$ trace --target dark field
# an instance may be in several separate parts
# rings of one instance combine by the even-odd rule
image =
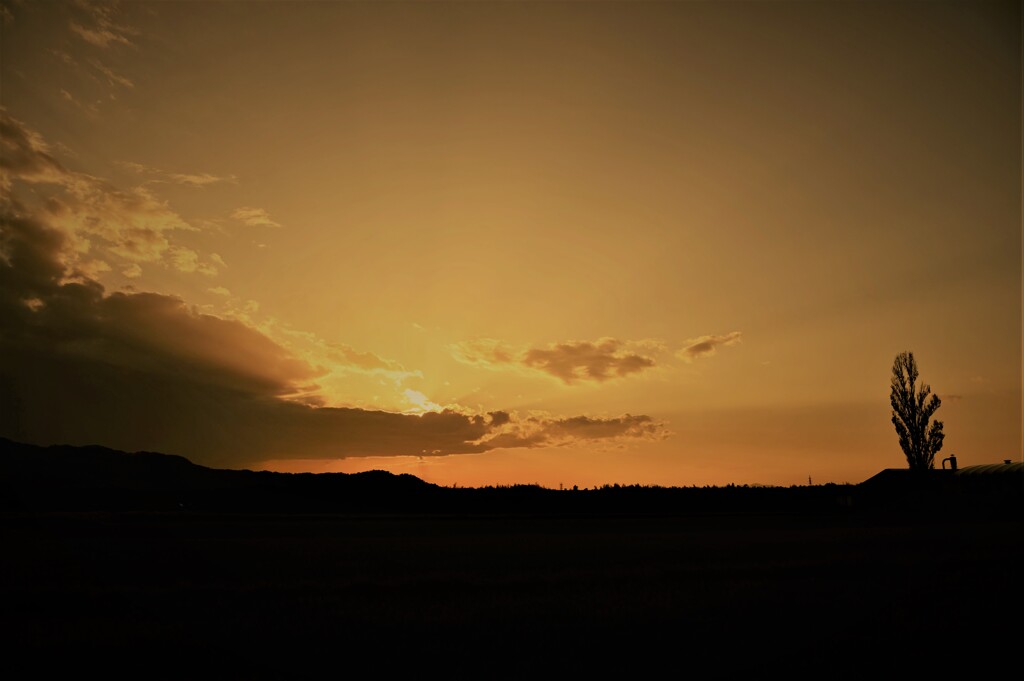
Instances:
[[[473,678],[632,675],[746,678],[767,675],[832,678],[954,672],[985,678],[1021,661],[1021,576],[1024,572],[1024,524],[1020,518],[944,522],[847,515],[735,514],[640,517],[434,516],[82,513],[9,513],[1,516],[4,662],[34,673],[59,666],[130,678],[373,677],[415,674]]]

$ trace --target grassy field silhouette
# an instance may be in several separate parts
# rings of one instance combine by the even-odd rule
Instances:
[[[320,678],[325,671],[392,676],[433,670],[453,678],[532,678],[584,674],[653,676],[661,670],[710,678],[739,678],[770,671],[797,677],[851,678],[868,673],[950,672],[992,673],[1013,659],[1021,630],[1012,618],[1021,604],[1019,578],[1024,562],[1021,516],[999,513],[959,517],[850,508],[774,510],[753,505],[745,510],[684,508],[678,512],[630,512],[627,507],[597,512],[519,511],[353,512],[86,510],[9,509],[2,516],[3,635],[10,665],[39,673],[69,663],[117,677]]]

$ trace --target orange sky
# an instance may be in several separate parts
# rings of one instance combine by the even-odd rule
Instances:
[[[889,370],[897,352],[913,350],[925,379],[941,397],[946,447],[964,465],[1021,458],[1021,19],[1019,3],[467,2],[3,2],[0,62],[2,230],[0,256],[0,436],[40,443],[99,444],[180,454],[205,465],[292,470],[394,470],[443,484],[687,484],[855,482],[905,462],[889,417]]]

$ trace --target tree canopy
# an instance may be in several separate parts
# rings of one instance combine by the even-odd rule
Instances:
[[[919,374],[913,353],[901,352],[896,356],[892,369],[890,401],[892,408],[892,420],[899,438],[899,442],[911,470],[928,470],[933,468],[935,454],[941,449],[944,437],[942,421],[930,421],[942,402],[937,395],[931,394],[931,386],[925,383],[917,384]]]

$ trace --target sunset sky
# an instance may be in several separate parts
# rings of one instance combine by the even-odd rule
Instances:
[[[1021,4],[954,2],[35,2],[3,0],[0,51],[0,436],[40,444],[87,444],[179,454],[206,466],[316,472],[385,469],[445,485],[756,484],[854,483],[906,462],[890,419],[889,373],[896,353],[911,350],[941,403],[946,439],[937,461],[955,452],[962,466],[1022,457]]]

